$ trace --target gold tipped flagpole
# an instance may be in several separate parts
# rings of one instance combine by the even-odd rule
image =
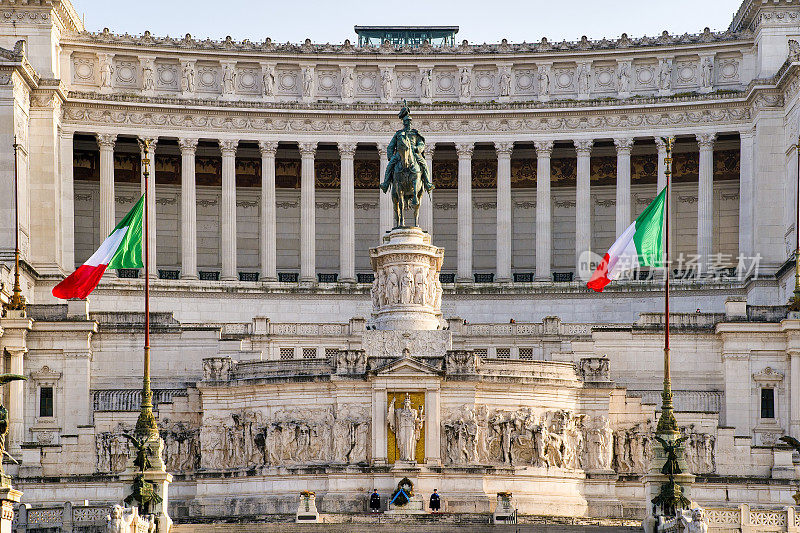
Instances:
[[[658,421],[656,433],[661,434],[677,434],[679,431],[673,410],[671,383],[671,364],[669,336],[670,317],[669,302],[669,293],[671,268],[669,256],[671,176],[672,172],[672,151],[674,143],[674,137],[669,137],[666,142],[665,175],[666,180],[665,209],[665,241],[663,254],[665,271],[664,302],[665,323],[664,332],[664,373],[661,414]]]
[[[143,380],[141,410],[135,429],[136,433],[142,436],[153,437],[158,437],[158,430],[153,412],[151,383],[150,382],[150,314],[149,291],[149,213],[148,204],[149,192],[149,150],[151,141],[147,139],[138,139],[143,152],[143,160],[142,158],[145,197],[144,202],[144,224],[143,231],[144,235],[143,242],[145,290],[145,332],[144,347]]]
[[[19,197],[18,174],[17,166],[18,152],[19,144],[15,135],[13,144],[14,156],[14,200],[15,222],[15,249],[14,284],[11,298],[6,307],[9,310],[24,311],[26,306],[22,295],[20,277],[20,257],[19,236],[20,230]]]

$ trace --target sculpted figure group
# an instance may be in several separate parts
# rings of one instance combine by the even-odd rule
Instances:
[[[385,306],[401,304],[412,304],[429,306],[435,309],[440,308],[442,291],[441,284],[437,278],[435,269],[429,267],[404,265],[394,265],[379,269],[371,290],[373,307],[376,311]]]

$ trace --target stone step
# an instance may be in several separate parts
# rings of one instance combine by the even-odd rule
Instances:
[[[520,524],[499,526],[490,525],[490,515],[451,515],[447,514],[435,515],[428,514],[422,515],[394,516],[382,515],[324,515],[325,523],[311,524],[296,524],[292,515],[275,515],[265,518],[265,522],[235,523],[195,523],[175,524],[171,533],[277,533],[285,531],[339,533],[376,533],[376,528],[384,527],[387,533],[467,533],[484,531],[518,533],[574,533],[591,531],[601,533],[641,531],[641,526],[627,520],[624,526],[617,521],[587,520],[572,524],[541,517],[520,517]]]

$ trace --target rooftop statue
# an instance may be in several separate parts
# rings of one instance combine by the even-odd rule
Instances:
[[[384,179],[379,188],[385,193],[391,188],[391,194],[394,212],[394,228],[405,227],[404,211],[407,207],[413,209],[414,217],[414,227],[418,227],[418,217],[421,199],[424,191],[430,192],[434,189],[430,172],[425,159],[425,138],[415,129],[411,128],[411,115],[409,109],[404,100],[404,105],[398,116],[403,122],[403,128],[395,133],[387,149],[388,163]]]

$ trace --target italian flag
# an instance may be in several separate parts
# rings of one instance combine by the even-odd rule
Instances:
[[[142,256],[142,226],[144,199],[143,194],[134,207],[119,223],[94,254],[81,266],[73,273],[53,288],[52,295],[62,299],[85,298],[96,288],[106,269],[137,268],[143,267]]]
[[[605,286],[613,280],[619,279],[622,273],[644,266],[661,266],[663,261],[663,227],[665,212],[666,186],[634,222],[627,228],[611,247],[586,285],[597,292],[602,292]]]

